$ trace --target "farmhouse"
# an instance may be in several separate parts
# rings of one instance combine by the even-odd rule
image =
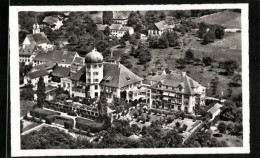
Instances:
[[[19,62],[24,62],[26,65],[31,64],[34,58],[38,53],[38,52],[43,51],[45,51],[42,48],[34,44],[32,44],[25,46],[26,47],[20,49],[19,52]]]
[[[58,66],[65,67],[70,67],[73,61],[76,57],[79,57],[78,53],[73,51],[61,50],[53,50],[46,52],[39,52],[35,57],[33,60],[33,66],[34,66],[45,63],[49,62],[53,62],[57,63]]]
[[[57,30],[63,25],[62,20],[59,20],[61,19],[57,16],[46,16],[43,21],[44,25],[45,23],[45,27],[47,26],[53,30]]]
[[[159,80],[154,84],[153,84],[148,88],[150,88],[152,92],[149,99],[150,103],[150,107],[154,106],[153,107],[164,104],[168,104],[169,105],[168,109],[179,110],[181,110],[189,113],[193,113],[196,104],[202,105],[206,104],[204,102],[206,88],[201,85],[188,76],[187,76],[185,72],[179,73],[177,73],[173,72],[173,73],[157,76],[152,79],[157,80]],[[155,81],[151,81],[152,84]]]
[[[163,35],[161,34],[168,31],[173,31],[174,25],[168,25],[165,21],[161,21],[156,23],[155,23],[149,27],[148,27],[147,31],[148,29],[148,35],[152,36],[156,35],[159,36]]]
[[[118,11],[114,11],[113,14],[113,23],[115,24],[119,24],[126,25],[128,20],[128,17],[123,14],[123,13]]]
[[[100,97],[100,92],[104,92],[109,102],[111,102],[114,97],[119,98],[123,97],[127,99],[135,99],[131,96],[129,94],[138,89],[141,85],[142,79],[136,75],[124,66],[119,63],[111,63],[103,62],[103,56],[95,49],[94,49],[86,55],[85,60],[85,65],[77,72],[71,77],[66,79],[66,78],[61,80],[61,84],[66,89],[70,88],[69,92],[71,96],[78,96],[83,98],[85,97],[96,98]]]
[[[123,37],[127,31],[128,31],[131,36],[134,32],[134,29],[131,27],[124,26],[121,24],[112,24],[110,27],[112,37],[113,36],[115,36],[119,38]]]
[[[24,83],[26,84],[30,83],[34,86],[36,86],[38,82],[40,77],[43,77],[43,79],[46,85],[48,82],[48,78],[49,72],[45,70],[38,70],[40,71],[31,72],[27,74],[24,78]]]

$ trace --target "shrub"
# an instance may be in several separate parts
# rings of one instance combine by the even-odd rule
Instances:
[[[71,121],[65,121],[64,124],[64,128],[67,129],[73,129],[73,122]]]
[[[218,128],[219,132],[221,133],[225,133],[227,128],[226,124],[224,122],[220,122],[217,128]]]
[[[230,123],[229,125],[228,123],[227,130],[230,132],[234,130],[234,125]]]
[[[181,124],[178,122],[177,121],[175,125],[178,129],[179,128]]]
[[[81,128],[83,130],[87,131],[89,128],[90,132],[94,133],[97,132],[98,132],[104,129],[104,123],[100,123],[93,121],[88,120],[77,117],[76,120],[76,128],[80,129]]]
[[[67,114],[71,116],[77,116],[77,113],[74,111],[68,111]]]
[[[44,119],[48,116],[55,115],[60,115],[60,113],[51,111],[50,110],[40,109],[42,108],[38,108],[34,109],[30,111],[30,115],[35,117]]]
[[[47,124],[51,124],[55,121],[56,117],[55,115],[49,115],[51,116],[47,116],[45,119]]]

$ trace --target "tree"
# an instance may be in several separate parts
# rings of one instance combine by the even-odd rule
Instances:
[[[137,42],[136,35],[134,34],[130,36],[129,39],[129,43],[133,45],[136,45],[138,41]]]
[[[164,135],[163,139],[166,143],[168,148],[169,147],[181,147],[183,141],[182,136],[177,133],[176,131],[172,130],[168,132],[167,132],[165,136]]]
[[[215,31],[215,37],[218,39],[222,39],[224,36],[225,32],[224,27],[220,25],[216,25],[215,28],[216,26]]]
[[[211,57],[203,57],[203,62],[205,66],[209,66],[213,61]]]
[[[121,56],[120,63],[124,65],[126,67],[130,69],[133,67],[133,66],[130,60],[129,61],[130,57],[128,54],[124,54],[122,55]]]
[[[37,85],[37,106],[41,108],[43,107],[43,103],[45,102],[46,97],[45,88],[45,84],[43,78],[44,77],[40,77],[38,82]]]
[[[111,25],[113,22],[113,12],[111,11],[103,11],[103,24],[106,24]]]
[[[231,59],[229,60],[224,61],[223,65],[225,70],[226,70],[227,75],[233,75],[234,74],[234,70],[238,68],[238,65],[236,61]]]
[[[164,12],[165,11],[161,11],[159,17],[159,19],[162,20],[160,21],[165,20],[166,16]]]
[[[148,11],[146,12],[145,13],[145,21],[143,21],[147,24],[145,25],[148,26],[155,23],[160,21],[159,16],[159,14],[160,16],[159,11]]]
[[[203,39],[203,43],[208,44],[206,43],[214,42],[215,38],[215,33],[211,30],[210,29],[204,34]]]
[[[218,128],[219,132],[222,133],[226,133],[227,126],[226,125],[224,122],[220,122],[217,128]]]
[[[210,83],[211,91],[211,95],[213,96],[217,95],[218,83],[219,85],[218,77],[215,77],[215,79],[212,79]]]
[[[230,101],[226,101],[224,104],[224,105],[221,110],[222,110],[219,116],[220,120],[229,121],[235,121],[235,116],[237,112],[242,111],[237,109],[235,104],[234,103]],[[238,114],[237,116],[239,116]],[[241,115],[240,117],[242,117]]]
[[[174,47],[179,45],[179,40],[178,42],[179,37],[176,32],[172,32],[174,31],[170,32],[163,33],[166,34],[169,44],[170,47]]]
[[[109,26],[107,26],[104,31],[104,34],[107,36],[109,36],[111,32]]]
[[[70,36],[69,34],[68,41],[70,44],[77,44],[78,42],[78,38],[76,34],[72,33]]]
[[[187,61],[192,60],[194,59],[194,51],[190,49],[188,49],[185,53],[185,60],[189,60]]]
[[[182,58],[180,58],[176,60],[177,67],[183,69],[181,68],[185,68],[186,60]]]
[[[203,39],[205,34],[207,31],[208,25],[206,23],[202,22],[200,23],[199,24],[199,28],[197,32],[197,36],[202,39]]]
[[[142,50],[139,54],[138,58],[140,59],[138,60],[140,64],[145,64],[150,61],[151,61],[151,59],[152,57],[150,52],[147,48],[146,50]]]

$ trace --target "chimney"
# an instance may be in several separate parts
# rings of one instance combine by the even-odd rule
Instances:
[[[181,76],[185,77],[186,76],[186,72],[182,72],[181,75]]]

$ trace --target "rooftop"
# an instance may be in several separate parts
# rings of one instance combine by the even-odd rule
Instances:
[[[61,77],[68,77],[70,73],[70,68],[57,66],[57,68],[56,66],[52,73],[53,76],[59,77],[63,78]]]
[[[43,32],[35,34],[30,34],[25,37],[29,39],[27,40],[29,40],[31,44],[35,44],[36,45],[45,43],[50,44],[50,42],[46,36]]]
[[[43,76],[45,76],[49,74],[48,71],[44,70],[38,70],[40,71],[31,72],[26,75],[31,79],[37,78]]]

